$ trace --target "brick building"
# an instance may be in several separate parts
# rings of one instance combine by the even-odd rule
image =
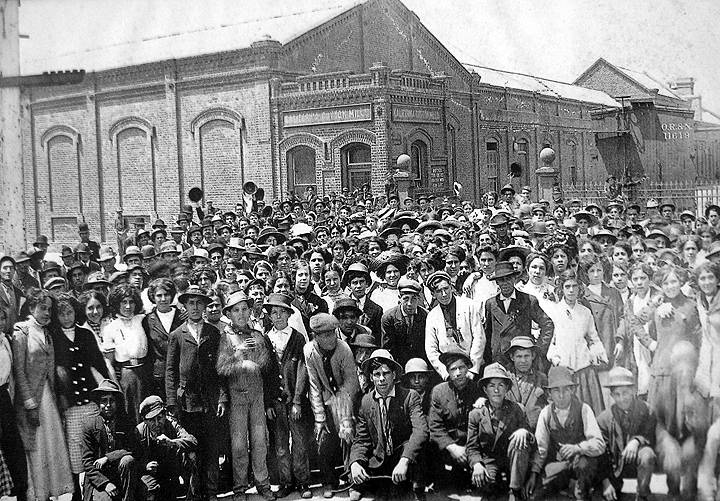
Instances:
[[[82,85],[25,90],[23,123],[26,238],[45,232],[56,242],[75,241],[77,222],[88,221],[93,235],[104,241],[114,241],[115,210],[122,208],[126,217],[142,216],[173,221],[190,188],[199,185],[217,208],[231,208],[240,201],[243,182],[252,181],[265,190],[267,199],[301,192],[313,185],[322,194],[354,189],[369,181],[374,193],[381,193],[400,153],[410,154],[415,193],[451,193],[454,180],[463,184],[463,196],[477,201],[486,190],[496,190],[507,182],[539,188],[535,172],[541,165],[538,154],[545,146],[555,149],[554,179],[563,184],[601,181],[616,168],[617,159],[608,160],[596,138],[616,135],[622,105],[601,88],[588,88],[530,76],[460,63],[399,0],[368,0],[352,3],[325,19],[292,20],[294,32],[279,28],[270,35],[204,54],[188,56],[169,51],[173,58],[125,66],[89,72]],[[270,28],[284,25],[282,19],[274,19]]]

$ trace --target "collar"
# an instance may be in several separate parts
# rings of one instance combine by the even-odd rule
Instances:
[[[394,385],[391,391],[386,397],[382,397],[377,391],[377,390],[373,389],[373,398],[378,401],[382,400],[380,399],[385,399],[396,396],[396,389],[395,385]]]
[[[503,293],[500,293],[500,298],[502,301],[513,300],[517,299],[516,291],[514,288],[513,291],[509,297],[506,297],[501,294]]]
[[[278,333],[283,333],[289,335],[292,333],[292,327],[289,325],[288,325],[283,329],[281,329],[279,330],[274,327],[272,328],[271,332]]]

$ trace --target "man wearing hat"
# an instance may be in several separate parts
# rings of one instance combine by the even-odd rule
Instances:
[[[441,354],[439,359],[448,375],[447,381],[439,384],[433,388],[432,392],[430,410],[428,414],[428,421],[431,441],[441,455],[442,463],[452,468],[448,482],[452,484],[459,481],[461,485],[468,484],[468,456],[465,448],[467,439],[468,421],[468,416],[475,401],[482,396],[482,390],[478,384],[469,377],[469,371],[472,366],[472,361],[466,352],[454,346]]]
[[[195,223],[188,228],[187,233],[187,240],[190,246],[182,252],[182,257],[186,257],[190,258],[194,255],[196,250],[203,249],[202,245],[203,239],[203,228]]]
[[[483,388],[486,396],[478,399],[468,417],[468,430],[466,452],[472,472],[472,484],[483,492],[494,494],[509,490],[509,501],[524,499],[524,490],[529,469],[529,463],[534,443],[534,436],[522,407],[507,396],[512,384],[509,372],[500,363],[494,363],[485,367],[480,384]]]
[[[428,311],[419,306],[423,290],[421,284],[414,280],[402,276],[398,284],[400,296],[400,304],[383,314],[381,323],[382,341],[382,347],[388,350],[400,364],[404,364],[412,358],[418,358],[427,361],[427,355],[425,349],[425,334]]]
[[[337,334],[339,338],[351,345],[358,335],[367,334],[372,334],[371,330],[358,322],[362,315],[362,311],[358,307],[355,299],[342,296],[335,301],[333,315],[338,319],[339,323]]]
[[[217,497],[218,477],[219,436],[216,432],[219,426],[218,419],[225,414],[228,399],[225,384],[218,374],[216,367],[220,337],[218,329],[203,321],[203,313],[211,300],[198,286],[190,286],[177,300],[184,305],[187,315],[187,320],[171,334],[167,349],[167,358],[165,374],[168,411],[179,419],[180,424],[198,440],[199,483],[201,492],[195,494],[213,500]]]
[[[656,455],[654,451],[656,440],[656,416],[646,402],[637,398],[636,381],[631,371],[623,367],[616,366],[609,371],[608,379],[604,385],[609,388],[614,402],[611,407],[605,410],[598,416],[597,421],[607,446],[607,458],[609,463],[603,485],[604,492],[618,496],[622,489],[624,478],[637,478],[636,499],[643,500],[650,499],[650,483],[656,462]]]
[[[343,460],[339,457],[341,439],[350,444],[353,427],[353,405],[360,391],[354,358],[351,349],[345,341],[338,339],[336,333],[339,323],[336,317],[326,313],[319,313],[310,318],[310,327],[315,337],[304,346],[304,356],[310,384],[310,399],[315,425],[315,439],[318,446],[318,454],[324,497],[328,498],[333,496],[332,490],[338,485],[338,477],[334,467]]]
[[[371,276],[367,267],[365,264],[358,262],[350,265],[343,276],[341,284],[343,288],[349,287],[351,296],[356,301],[358,307],[362,313],[359,323],[368,327],[373,333],[379,333],[381,326],[381,320],[383,316],[383,308],[369,298],[367,291],[372,282]]]
[[[105,278],[109,278],[110,275],[116,271],[116,254],[112,247],[104,245],[100,248],[98,261],[100,265],[102,274],[104,274]]]
[[[74,250],[75,256],[77,261],[81,263],[91,272],[97,271],[101,271],[101,268],[88,245],[81,242],[75,246]],[[99,258],[99,247],[97,257]]]
[[[533,321],[539,326],[540,332],[538,346],[538,351],[542,356],[537,358],[544,359],[553,336],[554,330],[553,322],[540,306],[536,297],[520,291],[514,287],[519,273],[510,262],[502,261],[497,263],[494,274],[490,279],[496,282],[500,291],[496,296],[485,302],[484,309],[485,328],[484,335],[486,341],[485,348],[485,362],[498,361],[507,367],[509,363],[506,353],[513,338],[519,336],[530,336]]]
[[[498,212],[490,218],[489,224],[491,229],[491,233],[497,243],[499,248],[510,246],[513,242],[509,230],[510,222],[510,218],[508,214],[504,212]]]
[[[504,209],[512,213],[520,206],[515,196],[516,192],[512,184],[508,183],[501,188],[500,193],[500,199],[498,205],[502,209]]]
[[[475,375],[480,372],[486,341],[482,323],[482,310],[473,300],[457,295],[452,287],[450,275],[443,271],[436,271],[427,278],[427,285],[438,303],[427,315],[425,333],[425,350],[427,359],[443,380],[448,379],[448,371],[440,359],[441,354],[453,348],[458,348],[465,352],[471,361],[471,370]]]
[[[379,348],[377,344],[376,339],[373,335],[368,333],[369,334],[359,334],[350,345],[356,364],[361,393],[363,395],[369,392],[372,388],[371,382],[365,373],[361,369],[363,362],[368,359],[372,352]]]
[[[547,405],[547,401],[544,388],[547,384],[547,376],[542,372],[535,369],[536,349],[534,338],[530,336],[517,336],[511,340],[509,349],[507,351],[507,357],[510,361],[509,370],[509,375],[512,384],[509,389],[508,398],[522,405],[532,430],[536,427],[540,412]]]
[[[283,294],[270,294],[263,306],[272,322],[272,326],[265,335],[269,340],[273,348],[270,355],[275,357],[279,368],[280,378],[276,382],[279,386],[280,397],[273,402],[275,419],[268,422],[271,434],[274,441],[280,488],[276,494],[278,498],[285,497],[297,487],[303,498],[311,497],[312,493],[309,488],[310,473],[308,452],[306,446],[309,437],[306,432],[310,408],[308,399],[306,395],[308,390],[307,371],[304,361],[303,348],[305,344],[305,337],[287,323],[293,312],[291,305],[292,298]]]
[[[563,366],[554,366],[549,369],[547,390],[551,401],[541,412],[535,434],[538,447],[532,461],[532,471],[526,487],[528,494],[532,494],[537,486],[542,485],[542,492],[536,496],[541,499],[553,493],[567,488],[571,479],[575,479],[574,495],[577,500],[590,499],[592,488],[600,485],[603,475],[601,468],[601,458],[606,450],[606,445],[592,408],[577,397],[575,393],[576,384],[571,370]]]
[[[197,468],[195,451],[197,447],[197,440],[183,428],[175,418],[166,414],[164,402],[158,395],[152,395],[142,401],[139,408],[139,413],[143,421],[136,426],[134,432],[137,449],[135,455],[141,475],[141,480],[145,487],[147,501],[173,501],[183,494],[180,488],[179,479],[182,475],[188,498],[192,499],[194,494],[193,489],[196,485]]]
[[[350,493],[350,500],[358,501],[367,490],[371,489],[370,476],[389,475],[396,486],[411,480],[415,499],[425,499],[424,486],[421,472],[411,471],[412,466],[416,464],[428,435],[427,423],[423,414],[421,398],[416,391],[403,388],[395,383],[399,380],[402,368],[387,350],[378,349],[363,364],[363,369],[373,381],[374,389],[363,397],[357,416],[357,432],[353,440],[349,460],[351,478],[355,486]],[[377,487],[387,488],[386,483]]]
[[[87,417],[82,425],[82,459],[84,472],[83,500],[121,499],[125,501],[132,501],[136,499],[139,478],[137,462],[132,454],[136,447],[133,431],[126,421],[119,418],[118,409],[122,407],[123,394],[118,384],[114,380],[105,379],[91,392],[99,407],[99,415]]]
[[[90,257],[93,261],[97,261],[99,258],[100,245],[96,241],[90,240],[89,233],[89,227],[87,223],[83,222],[78,225],[78,232],[80,239],[80,243],[85,244],[89,250]]]
[[[15,285],[23,291],[27,292],[29,288],[33,287],[37,288],[40,287],[39,282],[30,272],[30,257],[26,251],[21,251],[15,255],[15,275],[13,281]]]

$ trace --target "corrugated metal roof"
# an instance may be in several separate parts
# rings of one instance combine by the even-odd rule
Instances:
[[[620,103],[604,92],[599,91],[567,83],[551,80],[529,75],[469,64],[465,64],[466,68],[479,74],[481,78],[481,82],[496,86],[535,92],[542,95],[569,99],[597,104],[609,107],[621,107]]]
[[[333,4],[302,11],[290,2],[264,2],[260,11],[264,13],[262,17],[229,19],[223,26],[204,27],[181,33],[174,33],[133,41],[79,51],[48,53],[45,47],[34,47],[32,38],[21,42],[21,70],[24,75],[56,70],[80,68],[90,72],[179,58],[215,53],[249,47],[255,41],[271,38],[284,44],[360,4],[369,0],[336,0]],[[248,4],[247,15],[254,15],[259,11]]]

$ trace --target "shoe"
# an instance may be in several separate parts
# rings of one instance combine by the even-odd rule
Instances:
[[[282,498],[286,497],[291,493],[292,493],[294,489],[290,486],[286,485],[280,485],[279,489],[274,493],[275,498]]]
[[[324,485],[323,488],[323,498],[328,499],[329,499],[334,497],[333,488],[335,488],[331,485]]]
[[[349,491],[349,500],[352,501],[359,501],[362,497],[362,493],[359,491],[355,489],[351,488]]]
[[[303,484],[298,486],[298,491],[300,492],[302,500],[303,499],[310,499],[314,496],[310,488],[307,484]]]
[[[271,488],[265,488],[263,489],[258,489],[258,493],[262,498],[263,500],[268,501],[273,501],[276,499],[276,495],[269,489]]]

